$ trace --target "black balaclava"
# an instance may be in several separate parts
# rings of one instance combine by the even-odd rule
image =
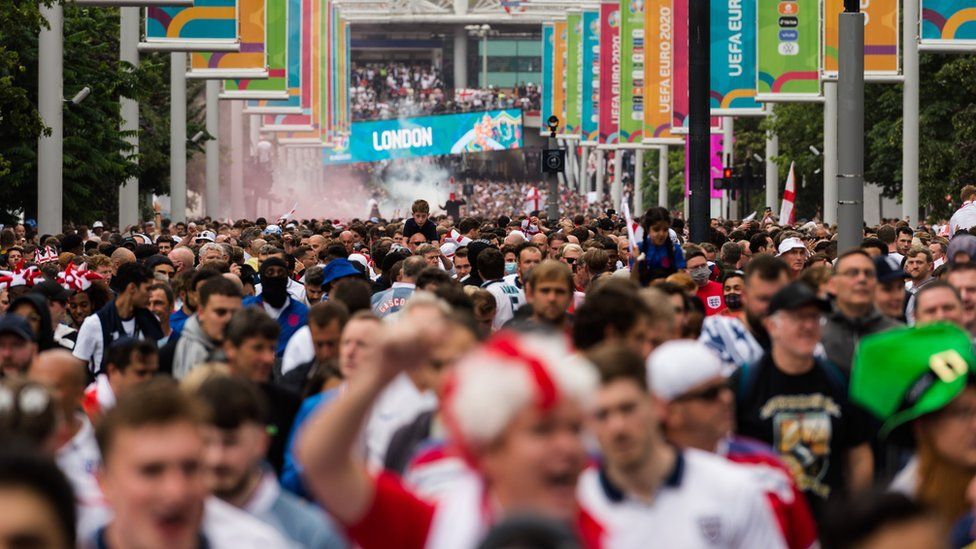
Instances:
[[[262,287],[261,296],[262,300],[277,309],[285,305],[288,297],[287,288],[287,284],[288,280],[287,276],[269,277],[265,274],[270,267],[279,266],[287,272],[287,264],[279,258],[272,257],[265,260],[261,265],[259,269]]]

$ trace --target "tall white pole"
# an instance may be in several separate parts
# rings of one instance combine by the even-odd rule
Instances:
[[[837,161],[838,125],[837,113],[838,104],[837,81],[823,81],[825,99],[824,114],[823,172],[824,195],[823,200],[823,222],[831,226],[837,223],[838,201]]]
[[[903,105],[903,157],[902,170],[903,176],[902,199],[902,214],[914,227],[919,221],[919,93],[920,88],[919,75],[918,31],[919,9],[918,1],[906,0],[904,4],[902,44],[903,43],[904,82]]]
[[[583,145],[581,148],[581,155],[579,165],[579,184],[578,193],[584,197],[589,190],[589,183],[588,162],[591,149],[588,145]]]
[[[205,204],[206,215],[215,220],[219,215],[219,167],[220,163],[219,152],[219,96],[221,85],[220,80],[206,80],[206,129],[212,138],[208,140],[205,146],[206,159]]]
[[[468,38],[467,31],[461,26],[454,28],[454,58],[453,62],[454,72],[454,85],[455,89],[467,88],[468,84],[467,69],[467,50]],[[456,2],[455,7],[463,2]]]
[[[47,21],[48,27],[41,26],[38,48],[39,71],[38,76],[38,111],[44,125],[50,129],[50,135],[41,135],[38,140],[37,164],[38,168],[38,229],[41,234],[59,234],[62,230],[63,122],[63,10],[61,2],[52,2],[50,6],[40,5],[40,14]]]
[[[482,89],[486,89],[488,86],[488,36],[486,32],[482,38]]]
[[[633,200],[633,214],[635,218],[642,215],[644,210],[643,181],[643,169],[644,149],[638,149],[635,151],[634,168],[634,174],[633,181],[634,185]]]
[[[186,80],[187,64],[185,52],[170,53],[171,63],[171,112],[170,123],[171,127],[170,138],[170,176],[171,218],[174,223],[186,220],[187,208],[186,163],[186,144],[187,140],[186,119]]]
[[[614,171],[611,189],[611,196],[613,208],[619,208],[622,195],[622,187],[623,155],[624,149],[618,148],[614,150],[613,165]]]
[[[244,150],[243,101],[232,101],[231,121],[231,215],[234,220],[241,219],[245,214],[244,173]]]
[[[668,162],[669,150],[668,146],[663,146],[659,148],[658,161],[659,159],[658,170],[658,205],[665,208],[669,208],[669,192],[668,188],[669,184],[669,167]]]
[[[779,192],[778,171],[778,167],[775,160],[779,153],[779,144],[778,137],[775,133],[771,131],[767,133],[765,147],[765,172],[766,206],[774,211],[778,211]],[[773,108],[772,104],[766,104],[766,110],[769,116],[773,116]]]
[[[139,53],[137,48],[139,40],[140,26],[139,7],[122,7],[120,11],[120,59],[131,64],[135,67],[139,67]],[[138,164],[139,140],[138,134],[139,126],[139,105],[136,100],[125,97],[120,97],[121,130],[131,134],[123,138],[132,148],[124,154],[129,155],[129,162]],[[137,224],[139,220],[139,177],[130,177],[119,188],[119,207],[118,224],[123,230],[127,226]]]
[[[605,158],[606,150],[597,148],[596,153],[597,162],[596,169],[596,184],[595,182],[596,197],[597,201],[602,201],[604,196],[604,187],[606,167]]]

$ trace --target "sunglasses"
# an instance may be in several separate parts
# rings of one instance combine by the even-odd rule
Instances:
[[[713,402],[717,401],[725,390],[731,390],[729,383],[725,382],[726,383],[717,384],[698,391],[686,393],[675,398],[674,401],[682,401],[699,400],[707,402]]]

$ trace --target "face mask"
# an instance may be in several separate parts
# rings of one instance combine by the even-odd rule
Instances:
[[[287,290],[287,278],[283,277],[264,277],[262,280],[262,290],[261,295],[263,300],[273,307],[278,308],[282,307],[285,303],[288,297]]]
[[[505,263],[505,274],[508,275],[515,274],[517,269],[517,264],[515,263]]]
[[[732,293],[733,294],[725,294],[724,299],[725,303],[729,310],[736,311],[740,310],[742,307],[742,302],[741,295]]]
[[[696,284],[700,286],[704,285],[708,280],[711,272],[707,266],[697,268],[693,269],[690,272],[691,277]]]

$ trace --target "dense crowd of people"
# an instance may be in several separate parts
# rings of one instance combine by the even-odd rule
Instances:
[[[440,67],[430,64],[422,64],[361,62],[354,63],[351,70],[350,103],[354,121],[381,119],[509,108],[520,108],[526,111],[539,110],[541,96],[538,86],[524,82],[512,89],[503,89],[490,86],[485,89],[468,89],[459,87],[453,91],[446,88],[442,80]]]
[[[45,236],[22,224],[0,230],[0,533],[9,547],[283,547],[442,548],[559,547],[893,548],[970,547],[976,536],[976,356],[976,240],[966,215],[945,226],[896,222],[867,228],[859,248],[838,250],[835,228],[816,222],[782,227],[770,216],[743,222],[714,219],[706,242],[689,242],[684,221],[653,207],[632,223],[614,211],[583,215],[567,197],[558,220],[518,202],[524,187],[498,202],[499,191],[478,183],[473,197],[450,204],[450,215],[430,215],[434,205],[416,199],[403,219],[300,219],[174,222],[161,218],[119,231],[100,223]],[[976,187],[964,188],[963,209],[976,207]]]

